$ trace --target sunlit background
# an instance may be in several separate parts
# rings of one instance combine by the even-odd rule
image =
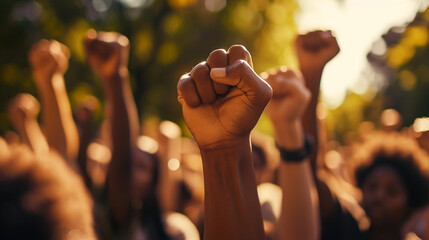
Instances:
[[[65,0],[60,1],[38,0],[1,0],[0,5],[0,103],[0,135],[12,129],[6,113],[7,102],[20,92],[27,92],[37,97],[27,59],[27,53],[32,44],[42,38],[56,39],[69,47],[72,53],[69,69],[65,77],[72,107],[76,108],[89,97],[95,96],[103,103],[103,93],[98,81],[86,65],[81,41],[89,28],[106,31],[118,31],[131,40],[130,70],[134,94],[141,120],[149,125],[160,120],[170,120],[183,124],[180,107],[176,100],[176,83],[179,76],[188,71],[198,62],[204,60],[213,49],[226,48],[237,43],[245,45],[253,55],[255,71],[259,72],[282,65],[297,67],[293,47],[293,41],[297,33],[320,28],[334,31],[342,51],[325,69],[322,84],[322,100],[328,107],[328,127],[340,139],[347,133],[355,131],[360,123],[367,120],[377,125],[383,109],[394,108],[403,115],[403,125],[410,126],[416,118],[429,116],[428,100],[429,84],[429,10],[425,10],[429,1],[421,0],[191,0]],[[264,117],[258,127],[261,131],[270,132],[270,127]],[[103,115],[101,106],[94,122],[100,122]]]

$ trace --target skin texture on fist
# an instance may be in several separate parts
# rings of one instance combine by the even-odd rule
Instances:
[[[232,143],[235,139],[248,135],[257,122],[261,114],[271,97],[272,91],[269,85],[254,72],[252,68],[252,63],[250,55],[244,47],[239,45],[234,45],[227,52],[223,50],[216,50],[212,52],[208,58],[208,62],[202,62],[195,66],[190,73],[182,76],[178,83],[178,99],[182,106],[184,117],[189,128],[201,148],[215,148],[224,143]],[[214,88],[216,82],[219,89],[225,87],[228,89],[218,90]],[[229,62],[227,66],[217,67],[225,64],[225,62]],[[213,69],[209,66],[215,66]]]

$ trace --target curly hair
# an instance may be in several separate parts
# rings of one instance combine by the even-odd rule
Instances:
[[[72,171],[58,155],[51,153],[44,155],[36,155],[24,146],[10,147],[3,143],[0,149],[0,239],[96,239],[93,227],[92,206],[92,201],[87,193],[82,180]]]
[[[409,207],[416,209],[425,205],[429,202],[429,183],[428,179],[429,167],[429,158],[425,151],[419,147],[418,143],[412,138],[396,132],[376,132],[367,137],[365,141],[357,144],[353,146],[353,155],[348,163],[351,176],[354,181],[356,186],[362,189],[363,184],[371,172],[379,166],[388,166],[396,171],[405,185],[407,192]]]

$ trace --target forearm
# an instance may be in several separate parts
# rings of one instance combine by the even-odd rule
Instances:
[[[24,122],[23,131],[23,135],[25,135],[25,141],[36,154],[40,154],[49,152],[49,147],[43,134],[36,120],[37,119],[28,119]]]
[[[44,130],[47,138],[48,143],[52,148],[56,150],[75,168],[75,162],[78,150],[79,142],[77,130],[72,115],[63,77],[61,74],[54,74],[50,80],[48,80],[48,84],[39,87],[39,91],[42,104],[42,117]]]
[[[108,186],[108,201],[114,216],[116,223],[121,225],[129,220],[131,208],[131,178],[132,174],[131,169],[133,158],[133,154],[136,150],[136,135],[138,132],[138,124],[135,106],[133,103],[127,72],[123,72],[114,76],[110,79],[103,79],[103,81],[108,81],[111,86],[110,91],[106,92],[110,108],[108,112],[108,120],[111,124],[112,157],[107,176]]]
[[[308,158],[301,162],[287,162],[281,161],[280,169],[279,182],[283,192],[282,209],[278,229],[279,239],[293,239],[314,240],[319,238],[319,210],[317,194],[311,170],[310,164]],[[301,124],[298,120],[297,122],[279,124],[275,126],[276,138],[276,142],[279,147],[292,150],[299,149],[304,147],[304,136]]]
[[[168,121],[164,121],[159,126],[158,138],[159,148],[158,154],[160,158],[159,167],[159,178],[158,189],[160,198],[159,198],[161,207],[164,212],[174,211],[178,211],[179,184],[183,174],[181,168],[175,169],[171,169],[168,162],[173,159],[179,160],[181,157],[181,128],[176,124]]]
[[[113,145],[120,144],[123,140],[129,141],[129,147],[136,147],[137,138],[139,133],[139,125],[136,104],[135,104],[130,86],[128,69],[123,69],[113,76],[103,80],[104,81],[109,82],[110,87],[105,92],[109,108],[107,112],[107,117],[111,124],[112,132],[112,138],[111,140]],[[123,151],[126,151],[125,148],[119,148]]]
[[[317,105],[319,100],[319,96],[321,79],[323,68],[317,69],[309,70],[305,68],[301,68],[301,71],[305,80],[306,86],[311,92],[311,98],[307,108],[303,116],[302,121],[303,128],[305,133],[309,134],[314,139],[314,143],[312,151],[309,158],[310,158],[313,175],[315,176],[316,169],[317,165],[318,141],[319,136],[318,135]]]
[[[314,240],[319,239],[320,231],[319,226],[320,222],[319,217],[319,209],[317,192],[312,175],[309,161],[307,159],[299,163],[281,163],[280,170],[280,185],[283,191],[282,209],[279,223],[279,233],[280,239],[291,239]]]
[[[228,147],[217,150],[201,150],[201,154],[203,161],[205,192],[205,227],[204,238],[209,240],[214,239],[264,239],[262,219],[259,202],[257,194],[252,162],[249,136],[244,136],[240,141],[235,144]]]

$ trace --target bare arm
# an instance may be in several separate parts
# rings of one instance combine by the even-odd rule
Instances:
[[[318,199],[310,164],[309,159],[305,159],[300,162],[290,162],[282,160],[280,166],[279,184],[283,191],[282,208],[279,223],[277,227],[279,239],[298,239],[315,240],[320,238]],[[265,73],[261,74],[273,88],[273,96],[267,108],[267,113],[274,126],[275,136],[276,142],[278,147],[289,150],[296,150],[304,148],[304,134],[301,122],[301,118],[311,97],[309,90],[305,86],[304,81],[300,74],[283,67],[270,74]]]
[[[300,35],[296,38],[295,47],[301,72],[305,80],[306,87],[310,90],[312,97],[302,119],[303,126],[305,132],[313,136],[315,145],[314,146],[311,157],[312,170],[315,172],[316,166],[318,147],[318,134],[316,110],[319,98],[319,94],[321,79],[324,67],[331,59],[337,55],[339,51],[339,47],[335,38],[330,31],[321,31],[319,30]]]
[[[321,146],[320,147],[321,140],[318,133],[318,122],[316,113],[319,97],[319,93],[322,74],[325,66],[328,62],[338,54],[340,50],[336,38],[332,35],[331,31],[324,31],[319,30],[300,35],[296,38],[295,45],[296,52],[302,74],[305,80],[306,87],[310,90],[312,97],[302,119],[304,131],[314,138],[314,142],[313,149],[310,158],[313,175],[316,179],[316,184],[318,191],[320,204],[320,208],[322,219],[330,216],[336,207],[336,201],[333,197],[331,192],[327,185],[316,177],[317,159]]]
[[[107,118],[111,125],[112,157],[107,176],[107,192],[108,204],[113,214],[116,223],[120,225],[125,223],[130,219],[131,209],[131,167],[133,159],[133,154],[137,152],[137,147],[136,142],[139,129],[137,112],[131,91],[127,66],[128,62],[129,46],[129,42],[127,38],[117,33],[110,33],[90,31],[87,38],[84,43],[88,62],[93,71],[100,77],[106,95],[107,107]]]
[[[31,50],[29,56],[29,60],[33,70],[34,79],[38,89],[42,105],[42,119],[43,127],[49,146],[59,152],[68,162],[76,170],[76,160],[78,152],[79,140],[76,126],[73,119],[69,101],[64,81],[64,73],[68,67],[69,51],[67,47],[56,41],[40,40]]]
[[[159,185],[158,189],[160,196],[160,204],[164,212],[174,211],[178,211],[179,182],[182,175],[181,168],[174,164],[179,164],[181,152],[181,128],[176,124],[169,121],[164,121],[160,123],[158,131],[159,153],[160,158],[159,181]]]
[[[40,109],[40,106],[37,100],[32,96],[28,94],[18,94],[9,104],[8,109],[8,113],[12,123],[20,136],[22,142],[27,145],[37,154],[41,154],[49,152],[49,147],[37,121],[37,115]]]
[[[261,213],[257,194],[252,162],[249,136],[271,96],[271,87],[255,73],[250,65],[250,55],[244,47],[236,45],[231,47],[228,52],[220,51],[228,66],[210,69],[205,61],[194,67],[190,74],[182,76],[178,84],[179,101],[182,106],[184,118],[200,149],[203,163],[205,191],[205,239],[264,239]],[[226,91],[225,95],[216,95],[217,91]],[[242,57],[236,59],[236,52],[240,52]],[[217,88],[213,87],[213,82],[219,83]],[[227,84],[231,87],[223,87]]]

